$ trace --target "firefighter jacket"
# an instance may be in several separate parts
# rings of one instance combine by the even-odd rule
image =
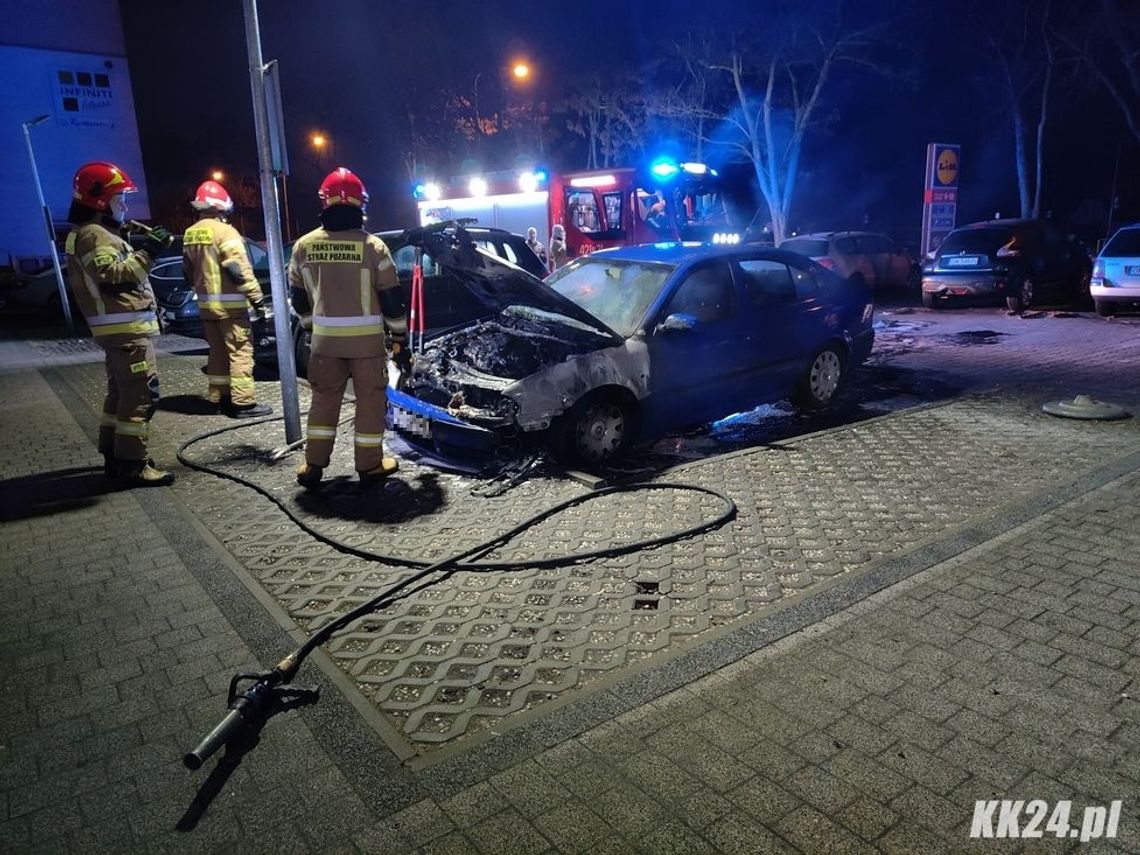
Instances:
[[[196,293],[200,317],[207,320],[217,320],[247,315],[247,305],[263,300],[263,293],[254,275],[243,238],[234,227],[214,217],[204,217],[186,230],[183,239],[183,262],[184,274]]]
[[[159,333],[154,295],[147,275],[154,261],[145,250],[132,251],[129,243],[98,220],[76,226],[68,235],[65,244],[69,285],[95,339],[104,346],[124,345]]]
[[[404,343],[407,332],[407,320],[404,300],[389,251],[382,240],[359,229],[333,231],[317,228],[298,239],[294,245],[288,269],[288,277],[295,309],[306,323],[307,310],[311,310],[312,338],[311,354],[349,358],[382,356],[386,353],[385,326],[395,342]]]

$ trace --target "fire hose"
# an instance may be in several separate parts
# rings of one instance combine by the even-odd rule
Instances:
[[[533,568],[566,566],[594,559],[630,553],[671,543],[718,528],[734,518],[738,508],[732,499],[720,491],[695,484],[668,482],[644,482],[608,487],[561,501],[527,518],[510,529],[461,552],[431,564],[411,557],[384,555],[357,547],[319,532],[307,524],[285,502],[265,488],[241,476],[192,461],[184,454],[191,445],[232,430],[281,420],[275,417],[233,425],[199,434],[182,443],[177,452],[178,460],[187,467],[238,483],[269,499],[306,533],[342,553],[373,561],[421,568],[410,576],[319,628],[307,640],[264,673],[234,675],[229,686],[226,715],[182,761],[191,771],[199,768],[219,749],[264,721],[274,700],[290,696],[317,699],[317,690],[291,684],[292,679],[311,652],[359,618],[388,607],[402,599],[438,583],[461,571],[507,571]],[[604,496],[644,490],[668,490],[704,493],[719,500],[725,507],[714,517],[672,532],[619,545],[563,555],[512,561],[485,561],[480,559],[525,531],[566,510]],[[241,682],[251,680],[253,684],[239,693]]]

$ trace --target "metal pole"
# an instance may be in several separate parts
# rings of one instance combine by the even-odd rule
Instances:
[[[30,128],[46,120],[49,116],[45,115],[23,123],[22,126],[41,211],[43,215],[46,231],[51,252],[51,258],[55,274],[60,301],[69,335],[75,331],[65,282],[59,260],[51,214],[45,199],[40,179],[30,136]]]
[[[284,206],[285,224],[285,239],[291,242],[294,231],[291,219],[287,184],[288,174],[281,174],[282,188],[282,194]]]
[[[265,67],[262,55],[256,0],[244,0],[244,15],[260,172],[260,179],[268,254],[282,404],[287,443],[294,443],[302,438],[289,306],[286,288],[280,216],[275,175],[273,171],[268,115],[264,81]]]

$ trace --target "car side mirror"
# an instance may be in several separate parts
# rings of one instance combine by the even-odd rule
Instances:
[[[698,322],[695,316],[685,313],[671,313],[655,328],[655,332],[674,332],[692,330],[696,326]]]

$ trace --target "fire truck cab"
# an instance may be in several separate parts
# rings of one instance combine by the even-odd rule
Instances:
[[[739,242],[739,230],[733,230],[718,173],[704,164],[657,161],[647,170],[624,168],[584,171],[550,175],[540,171],[479,176],[442,185],[432,183],[418,184],[415,191],[421,224],[473,216],[479,225],[503,228],[522,235],[533,226],[545,242],[555,224],[563,224],[571,257],[609,247],[666,241]]]

